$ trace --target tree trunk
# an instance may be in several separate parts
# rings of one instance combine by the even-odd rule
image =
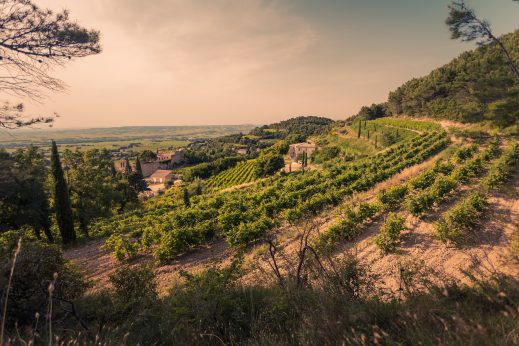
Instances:
[[[51,231],[49,227],[45,226],[44,228],[43,226],[43,230],[49,242],[52,243],[54,242],[54,239]]]
[[[507,59],[514,74],[518,81],[519,81],[519,70],[512,58],[510,54],[504,45],[500,40],[495,37],[492,38],[499,44],[497,45],[499,45],[506,56]]]

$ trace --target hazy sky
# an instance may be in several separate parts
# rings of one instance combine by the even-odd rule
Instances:
[[[297,115],[319,115],[340,119],[357,112],[362,105],[385,101],[389,91],[411,78],[420,76],[446,63],[472,46],[450,40],[444,21],[447,14],[447,0],[184,0],[34,0],[39,5],[57,10],[66,8],[81,25],[101,30],[103,51],[100,55],[76,60],[53,74],[69,84],[67,93],[53,94],[42,105],[30,104],[29,109],[34,113],[48,114],[55,111],[61,114],[55,127],[95,127],[137,125],[161,125],[269,123]],[[489,19],[497,34],[507,33],[519,27],[519,6],[510,0],[471,0],[481,17]]]

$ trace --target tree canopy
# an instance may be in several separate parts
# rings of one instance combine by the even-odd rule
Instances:
[[[18,96],[39,99],[43,97],[42,90],[53,91],[61,91],[65,89],[65,83],[59,79],[50,75],[53,67],[62,66],[71,60],[102,52],[101,51],[99,31],[86,29],[70,19],[68,10],[55,13],[50,10],[40,8],[29,0],[0,0],[0,67],[4,72],[0,77],[0,92],[9,93]],[[0,111],[0,127],[13,128],[28,126],[39,123],[51,123],[54,117],[32,117],[23,115],[23,106],[6,104]]]
[[[480,47],[475,50],[464,53],[449,63],[433,71],[427,76],[410,80],[394,91],[390,93],[387,106],[389,113],[442,118],[464,122],[479,122],[487,119],[502,127],[511,126],[517,123],[517,117],[501,117],[502,112],[496,112],[492,110],[498,105],[509,104],[513,103],[516,95],[515,86],[517,82],[513,72],[510,68],[506,57],[496,42]],[[515,62],[519,60],[519,31],[500,37],[501,42],[506,46]]]

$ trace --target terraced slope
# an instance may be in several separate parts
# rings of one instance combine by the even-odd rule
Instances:
[[[230,187],[243,184],[250,183],[256,179],[254,168],[255,160],[249,160],[248,161],[240,162],[234,167],[224,171],[206,180],[205,187],[212,191],[213,191]]]

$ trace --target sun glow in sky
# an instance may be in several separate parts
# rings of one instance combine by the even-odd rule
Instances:
[[[81,25],[101,31],[103,52],[99,55],[76,60],[52,73],[69,84],[66,93],[52,94],[41,104],[27,102],[30,113],[43,115],[58,112],[61,116],[54,125],[61,128],[143,125],[259,124],[277,121],[298,115],[319,115],[341,120],[357,112],[362,105],[385,101],[389,91],[411,78],[424,75],[474,46],[450,40],[445,22],[448,1],[440,0],[210,0],[34,0],[40,6],[58,10],[66,8]],[[497,34],[509,33],[519,26],[519,5],[509,0],[471,0],[470,5],[475,7],[479,15],[489,20]]]

